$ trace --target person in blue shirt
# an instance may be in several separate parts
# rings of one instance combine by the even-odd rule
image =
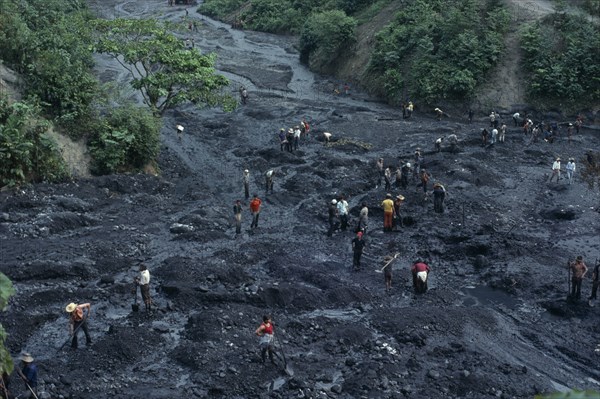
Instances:
[[[20,357],[23,366],[21,370],[21,377],[23,380],[25,382],[28,394],[34,394],[32,395],[26,395],[23,397],[33,397],[33,395],[37,395],[37,366],[33,363],[34,359],[29,353],[23,353]]]

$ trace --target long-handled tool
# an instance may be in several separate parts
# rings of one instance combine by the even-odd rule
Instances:
[[[137,283],[133,283],[135,284],[134,290],[135,300],[134,304],[130,305],[132,306],[132,310],[133,312],[137,312],[139,311],[138,296],[138,292],[137,294],[138,289],[138,285]]]
[[[295,374],[294,373],[290,366],[288,364],[285,355],[284,351],[283,346],[277,335],[275,335],[275,339],[276,339],[279,345],[283,358],[284,366],[284,370],[287,375],[291,377]],[[276,351],[275,354],[279,357],[278,353]]]
[[[400,253],[396,253],[392,258],[392,259],[385,264],[381,269],[375,269],[375,272],[380,273],[382,273],[385,269],[389,265],[400,255]]]
[[[60,352],[64,347],[68,343],[72,340],[75,335],[87,320],[87,313],[86,315],[82,321],[76,329],[74,329],[73,333],[57,350],[57,352]]]
[[[34,399],[38,399],[38,397],[29,384],[27,379],[19,369],[15,368],[15,369],[20,377],[21,377],[27,387],[33,396]]]

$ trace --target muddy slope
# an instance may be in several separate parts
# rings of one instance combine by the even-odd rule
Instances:
[[[482,148],[478,130],[489,123],[481,114],[471,126],[457,118],[436,121],[423,111],[404,121],[397,111],[353,91],[349,96],[331,96],[328,79],[312,75],[301,66],[287,39],[240,31],[196,15],[190,8],[190,16],[205,22],[193,36],[198,47],[219,53],[219,65],[233,81],[232,92],[242,83],[250,87],[250,102],[232,113],[183,107],[166,116],[160,162],[161,178],[140,175],[108,176],[55,185],[36,185],[14,193],[0,193],[0,270],[14,280],[17,293],[1,320],[9,334],[8,346],[15,355],[24,350],[32,353],[39,363],[42,397],[89,398],[358,398],[530,398],[536,393],[577,388],[598,389],[598,308],[567,301],[566,260],[581,253],[591,267],[600,250],[599,195],[576,178],[574,184],[546,182],[553,158],[582,157],[586,148],[600,148],[598,131],[586,128],[569,142],[527,144],[519,129],[510,127],[506,143]],[[449,189],[446,214],[434,214],[431,202],[415,189],[416,180],[406,189],[391,189],[406,196],[406,226],[395,233],[383,233],[380,206],[386,191],[376,185],[374,162],[381,155],[390,166],[410,158],[417,147],[424,148],[426,168]],[[351,271],[350,231],[326,238],[326,205],[340,192],[349,198],[353,226],[363,200],[370,206],[370,226],[362,271]],[[68,339],[64,307],[70,302],[91,302],[93,311],[90,322],[93,344],[88,348],[56,350]],[[185,16],[185,10],[155,2],[92,3],[102,15],[158,16],[175,21]],[[265,312],[273,315],[280,354],[284,355],[294,376],[285,374],[281,358],[276,366],[261,364],[254,332]],[[152,276],[152,293],[157,310],[150,314],[132,311],[132,281],[140,261],[148,265]],[[310,140],[293,153],[281,152],[275,135],[281,127],[295,126],[304,117],[312,123]],[[429,293],[416,297],[412,292],[407,268],[419,256],[433,267]],[[251,187],[264,201],[258,229],[249,232],[250,218],[240,179],[244,167],[251,171]],[[392,293],[385,293],[382,273],[375,272],[385,255],[397,252]],[[459,151],[433,153],[433,140],[452,133],[459,135]],[[232,204],[238,197],[244,202],[243,233],[237,237],[232,222]],[[275,169],[275,193],[265,195],[263,173]],[[121,76],[115,66],[106,60],[99,68],[109,76]],[[181,142],[174,133],[176,122],[187,126]],[[333,133],[333,143],[322,142],[325,130]],[[584,297],[590,294],[590,279],[584,282]],[[15,394],[24,392],[14,381]],[[447,110],[453,116],[463,110]]]

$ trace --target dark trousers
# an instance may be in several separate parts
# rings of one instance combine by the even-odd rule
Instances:
[[[362,255],[362,251],[356,251],[355,249],[353,256],[353,263],[354,269],[359,269],[360,267],[360,260]]]
[[[444,211],[443,202],[444,198],[442,196],[438,196],[434,194],[434,201],[433,199],[434,207],[434,211],[437,213],[443,213]]]
[[[266,345],[262,347],[261,352],[261,357],[263,364],[266,360],[266,355],[268,351],[270,362],[273,363],[274,363],[274,355],[275,351],[273,349],[272,345]]]
[[[571,297],[574,299],[580,299],[581,297],[581,292],[582,278],[572,278],[571,285]]]
[[[341,225],[340,227],[341,231],[346,231],[348,224],[348,215],[346,214],[342,215],[341,213],[339,216]]]
[[[413,271],[412,275],[413,279],[413,285],[415,292],[415,293],[419,294],[424,293],[427,291],[428,287],[427,281],[424,282],[418,278],[417,277],[417,273]]]
[[[251,224],[251,228],[254,228],[258,226],[258,224],[259,216],[260,212],[253,212],[253,219]]]
[[[249,183],[244,183],[245,198],[248,199],[249,197]]]
[[[81,321],[75,321],[73,326],[74,332],[71,345],[72,348],[77,348],[78,346],[78,334],[80,330],[83,330],[86,338],[86,344],[89,345],[92,343],[88,328],[86,319]]]
[[[332,236],[334,231],[337,229],[339,224],[335,218],[329,218],[329,229],[327,234],[330,238]]]
[[[589,298],[590,300],[595,299],[593,300],[597,299],[597,294],[598,286],[600,282],[600,281],[594,281],[593,283],[591,296]]]
[[[266,193],[269,193],[269,190],[272,194],[273,192],[273,180],[267,180],[266,183]]]

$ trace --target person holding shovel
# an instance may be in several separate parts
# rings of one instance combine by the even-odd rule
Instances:
[[[23,380],[28,391],[22,398],[37,398],[37,376],[38,372],[37,367],[32,356],[28,353],[23,353],[20,357],[22,364],[22,370],[17,370],[20,376]]]
[[[260,337],[259,343],[261,350],[261,355],[262,363],[265,363],[266,359],[266,355],[268,351],[270,362],[275,365],[274,356],[274,352],[273,348],[274,340],[274,327],[271,320],[271,316],[265,315],[263,317],[263,323],[256,329],[255,334]]]
[[[145,264],[140,264],[139,269],[140,275],[137,277],[135,279],[136,284],[140,286],[140,289],[145,306],[147,312],[151,311],[151,307],[152,301],[151,301],[149,284],[150,280],[150,274]]]
[[[79,304],[71,303],[66,306],[66,312],[69,313],[69,330],[72,337],[71,347],[76,350],[78,346],[78,340],[77,336],[80,328],[83,329],[86,339],[86,345],[90,346],[92,342],[88,329],[87,320],[89,319],[91,312],[91,306],[89,303]],[[84,315],[84,310],[86,311]]]
[[[385,287],[386,292],[388,293],[391,291],[392,279],[392,264],[393,260],[395,260],[399,254],[397,254],[393,256],[387,255],[384,259],[385,264],[382,269],[384,273]]]
[[[588,269],[586,265],[583,261],[582,255],[576,257],[575,262],[570,262],[569,265],[570,271],[572,272],[571,281],[571,291],[570,298],[578,301],[581,297],[581,287],[583,279],[587,273]]]
[[[360,270],[360,262],[366,242],[363,239],[363,231],[358,231],[355,238],[351,241],[353,252],[353,267],[355,271]]]

